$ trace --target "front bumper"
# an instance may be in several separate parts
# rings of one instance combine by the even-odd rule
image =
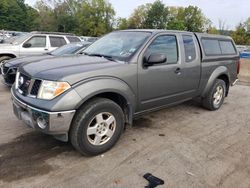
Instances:
[[[13,109],[14,113],[18,119],[22,120],[25,124],[34,129],[42,132],[48,134],[55,136],[58,139],[64,141],[68,141],[68,134],[72,119],[73,119],[75,112],[75,110],[67,111],[55,112],[51,112],[38,109],[26,104],[15,97],[12,90],[11,91],[12,101],[13,105]]]

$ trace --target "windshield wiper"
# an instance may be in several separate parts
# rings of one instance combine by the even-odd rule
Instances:
[[[89,56],[102,57],[111,61],[113,61],[117,62],[117,60],[116,60],[111,56],[100,54],[96,53],[88,54],[90,53],[83,52],[83,54]]]

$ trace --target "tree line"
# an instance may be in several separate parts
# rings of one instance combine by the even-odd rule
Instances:
[[[238,44],[250,44],[250,36],[248,32],[247,25],[250,21],[250,19],[244,23],[240,23],[237,27],[235,31],[225,32],[225,30],[212,27],[212,23],[203,13],[201,9],[195,6],[181,7],[171,7],[164,4],[161,0],[157,0],[153,3],[142,5],[135,8],[129,18],[115,18],[116,12],[110,3],[106,0],[37,0],[34,7],[27,5],[24,0],[0,0],[0,29],[23,31],[53,31],[74,33],[80,35],[100,36],[114,30],[121,29],[159,29],[184,30],[194,32],[205,32],[217,34],[224,34],[231,35]]]

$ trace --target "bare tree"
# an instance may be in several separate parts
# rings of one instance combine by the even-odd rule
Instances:
[[[219,20],[219,32],[222,36],[223,35],[227,34],[228,29],[229,31],[229,27],[230,26],[226,25],[226,21],[224,20],[219,19],[218,22]]]

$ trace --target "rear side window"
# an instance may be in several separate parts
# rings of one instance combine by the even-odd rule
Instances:
[[[172,64],[177,63],[178,59],[177,41],[175,36],[169,35],[163,35],[165,36],[160,36],[155,39],[150,45],[148,48],[147,53],[150,54],[155,53],[164,54],[166,55],[168,64]]]
[[[216,39],[202,39],[202,45],[204,49],[206,55],[221,55],[221,51],[219,41]]]
[[[51,47],[60,47],[66,44],[66,42],[64,38],[63,37],[59,37],[49,36]]]
[[[192,62],[196,57],[196,51],[194,41],[192,36],[190,35],[184,35],[182,36],[183,40],[185,53],[185,61],[188,62]]]
[[[68,36],[67,35],[67,39],[68,39],[70,43],[75,42],[80,42],[80,39],[78,37]]]
[[[236,52],[232,42],[230,41],[219,41],[222,53],[223,54],[228,54],[226,55],[232,54],[236,54]]]

